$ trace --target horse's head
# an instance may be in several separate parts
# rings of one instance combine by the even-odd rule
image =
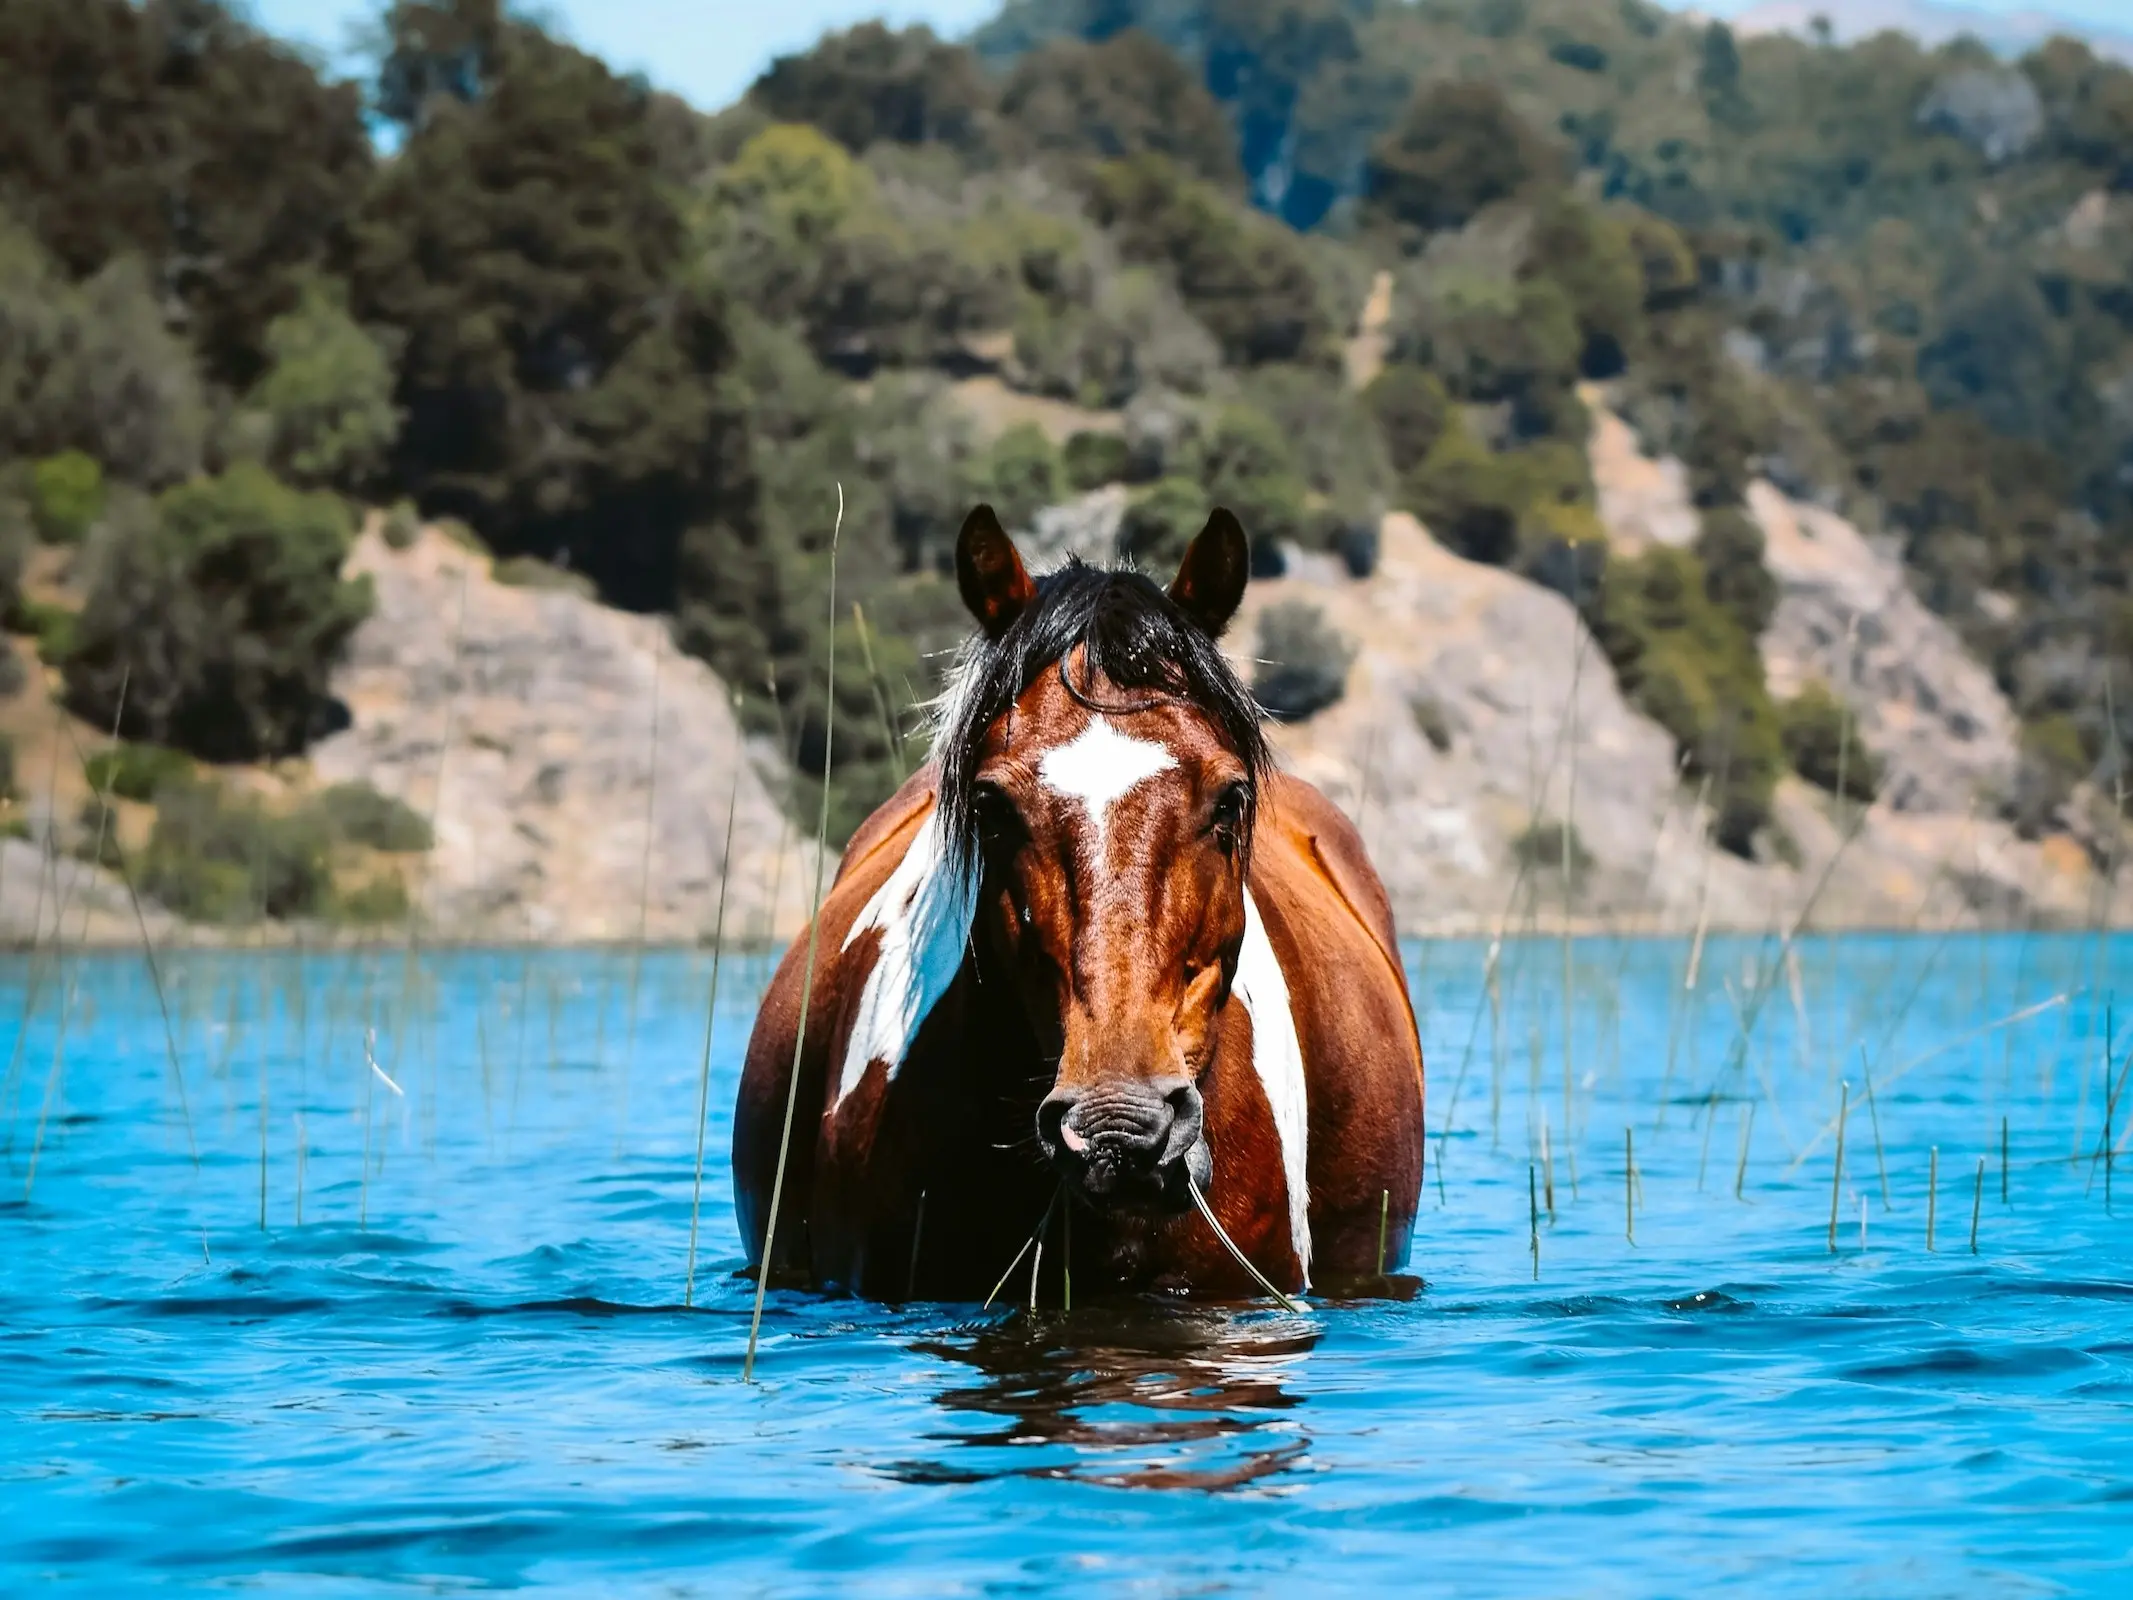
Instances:
[[[1211,1175],[1200,1093],[1245,931],[1245,871],[1266,750],[1255,704],[1215,647],[1248,579],[1248,547],[1235,517],[1218,509],[1192,543],[1167,591],[1137,573],[1101,571],[1073,562],[1034,581],[988,507],[978,507],[964,524],[956,553],[960,589],[981,630],[949,699],[940,744],[942,825],[979,886],[975,930],[987,973],[1008,973],[1055,1076],[1036,1113],[1037,1141],[1069,1186],[1093,1204],[1189,1206],[1188,1177],[1205,1188]]]

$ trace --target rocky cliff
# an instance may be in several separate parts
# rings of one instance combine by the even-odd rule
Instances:
[[[432,530],[397,552],[372,529],[359,540],[350,568],[371,576],[377,601],[333,682],[353,724],[314,748],[311,764],[322,783],[361,778],[434,819],[435,841],[414,888],[424,922],[452,938],[693,940],[710,936],[716,919],[731,802],[732,837],[727,930],[752,939],[790,932],[805,919],[813,880],[811,843],[796,840],[771,791],[776,759],[743,739],[726,687],[704,664],[674,652],[660,619],[615,612],[570,589],[516,587],[496,581],[489,561]]]

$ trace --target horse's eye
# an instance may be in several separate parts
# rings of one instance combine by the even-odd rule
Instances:
[[[1245,784],[1234,782],[1225,787],[1216,798],[1209,828],[1220,848],[1226,853],[1234,852],[1241,835],[1248,797]]]
[[[972,812],[981,838],[988,844],[1000,843],[1013,836],[1020,828],[1019,813],[1004,790],[992,783],[979,783],[974,788],[972,796]]]

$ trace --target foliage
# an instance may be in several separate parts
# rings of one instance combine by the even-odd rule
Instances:
[[[1586,876],[1599,864],[1575,826],[1554,818],[1536,817],[1511,841],[1511,848],[1515,861],[1532,873],[1562,874],[1567,868],[1573,882]]]
[[[1809,681],[1794,698],[1777,705],[1780,733],[1787,760],[1800,776],[1832,794],[1869,803],[1878,793],[1882,776],[1882,762],[1861,741],[1849,710],[1820,681]]]
[[[0,732],[0,805],[12,801],[15,793],[14,786],[16,769],[14,744],[11,736]]]
[[[985,141],[993,94],[975,60],[966,52],[943,43],[923,25],[895,31],[878,22],[868,22],[826,36],[805,53],[779,57],[749,90],[750,101],[777,122],[813,124],[856,153],[881,140],[913,145],[934,142],[973,148]]]
[[[212,779],[168,784],[158,792],[155,824],[139,866],[139,888],[172,911],[193,921],[240,924],[264,917],[280,920],[321,915],[330,907],[333,887],[330,834],[320,817],[306,809],[287,814],[274,811],[251,796],[237,795]]]
[[[1173,474],[1159,479],[1129,505],[1118,535],[1119,554],[1140,571],[1163,578],[1176,570],[1192,538],[1203,528],[1210,510],[1210,499],[1197,478]],[[1263,537],[1247,524],[1246,535],[1256,546]]]
[[[61,603],[17,596],[10,618],[11,623],[34,638],[39,658],[48,665],[64,666],[72,654],[81,613]]]
[[[129,259],[152,264],[157,298],[171,297],[209,376],[236,387],[250,382],[263,362],[262,339],[272,319],[291,304],[299,278],[329,258],[375,164],[356,85],[326,82],[298,51],[263,35],[230,6],[192,0],[8,0],[6,50],[0,52],[0,203],[29,228],[68,279],[92,278]],[[114,470],[153,484],[169,477],[137,456],[73,440]]]
[[[304,285],[297,306],[271,323],[266,332],[267,368],[245,399],[245,413],[259,420],[266,439],[266,458],[285,480],[305,487],[358,487],[371,479],[397,437],[400,419],[393,403],[394,373],[386,351],[350,318],[337,288],[314,280]]]
[[[103,471],[95,459],[78,450],[69,450],[35,463],[30,472],[30,512],[38,539],[51,544],[78,544],[101,512],[104,499]]]
[[[473,98],[430,93],[398,154],[378,175],[356,219],[352,306],[361,322],[393,328],[404,341],[396,401],[406,414],[391,471],[427,513],[461,515],[502,553],[560,554],[623,603],[654,604],[673,594],[682,528],[746,470],[741,425],[719,409],[716,381],[731,348],[716,289],[685,271],[686,228],[676,197],[660,173],[648,94],[528,24],[506,20],[480,46]],[[399,5],[387,19],[394,48],[420,60],[430,7]]]
[[[1768,625],[1778,603],[1777,584],[1764,563],[1765,538],[1761,527],[1751,515],[1737,507],[1723,506],[1704,512],[1694,549],[1703,566],[1707,592],[1712,601],[1730,611],[1749,639],[1758,638]]]
[[[1223,407],[1187,452],[1182,471],[1197,482],[1207,504],[1224,506],[1235,513],[1253,544],[1271,546],[1283,542],[1313,542],[1308,517],[1310,487],[1299,466],[1291,437],[1264,411],[1242,402]]]
[[[94,792],[136,802],[151,802],[165,785],[189,783],[194,778],[194,762],[182,752],[155,745],[122,742],[90,755],[83,768],[86,780]]]
[[[1127,260],[1168,268],[1184,303],[1216,339],[1226,362],[1241,365],[1322,358],[1333,330],[1306,253],[1292,234],[1156,155],[1145,154],[1101,165],[1089,177],[1090,214],[1113,235]]]
[[[1127,478],[1131,468],[1131,449],[1119,433],[1083,429],[1070,436],[1063,447],[1061,464],[1068,484],[1077,491],[1084,492]]]
[[[1380,435],[1389,466],[1403,478],[1419,467],[1453,419],[1453,405],[1443,382],[1434,372],[1412,363],[1396,362],[1386,365],[1363,391],[1361,398]]]
[[[1556,162],[1533,129],[1514,110],[1500,88],[1482,81],[1423,84],[1398,121],[1373,148],[1364,187],[1371,206],[1390,220],[1422,234],[1461,227],[1490,204],[1509,198],[1550,176]]]
[[[1732,613],[1709,598],[1701,562],[1690,552],[1660,546],[1630,560],[1611,562],[1587,607],[1588,619],[1629,700],[1671,733],[1691,776],[1710,779],[1715,834],[1722,847],[1746,857],[1770,819],[1770,800],[1785,762],[1779,729],[1754,641]]]
[[[1196,178],[1231,190],[1241,186],[1242,178],[1234,136],[1217,103],[1179,58],[1143,29],[1130,28],[1098,41],[1058,38],[1018,61],[1001,94],[1000,110],[1019,145],[1036,152],[1110,160],[1147,153],[1166,157]]]
[[[370,606],[367,582],[343,582],[339,570],[352,536],[348,514],[338,499],[291,490],[257,466],[238,466],[222,476],[168,490],[141,520],[117,530],[98,555],[94,580],[65,663],[68,701],[82,715],[108,725],[123,696],[123,730],[133,738],[169,745],[215,761],[279,755],[298,750],[317,727],[331,665]]]
[[[1028,528],[1037,511],[1062,499],[1063,468],[1059,449],[1036,423],[1022,423],[1010,428],[995,440],[975,468],[970,483],[972,498],[991,502],[1006,528]]]
[[[385,853],[419,853],[432,848],[433,836],[429,821],[399,799],[383,794],[365,782],[342,782],[320,792],[312,804],[336,839]]]
[[[1345,692],[1346,676],[1357,647],[1328,620],[1321,609],[1305,600],[1284,600],[1268,606],[1260,615],[1253,652],[1256,662],[1252,692],[1270,716],[1283,721],[1302,721],[1338,702]]]

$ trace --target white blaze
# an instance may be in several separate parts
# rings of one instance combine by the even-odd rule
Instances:
[[[1121,734],[1105,717],[1094,716],[1077,738],[1044,753],[1037,766],[1042,783],[1055,792],[1080,802],[1093,822],[1101,851],[1111,807],[1140,783],[1179,764],[1164,745]]]
[[[1308,1287],[1311,1245],[1308,1217],[1307,1156],[1307,1111],[1302,1055],[1284,976],[1249,888],[1245,892],[1245,930],[1232,991],[1245,1004],[1253,1023],[1253,1065],[1268,1101],[1279,1139],[1289,1210],[1292,1243]]]
[[[926,821],[894,871],[865,906],[843,943],[846,950],[868,930],[880,931],[879,951],[864,985],[838,1079],[836,1098],[839,1102],[860,1084],[870,1061],[882,1059],[893,1082],[926,1016],[951,984],[961,965],[975,908],[976,884],[950,862],[937,812]]]

